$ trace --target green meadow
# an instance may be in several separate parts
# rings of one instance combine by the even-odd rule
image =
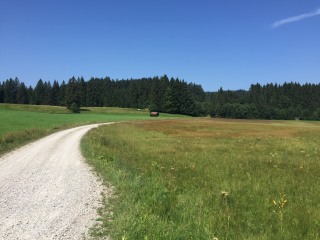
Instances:
[[[71,114],[66,108],[43,106],[0,104],[0,155],[12,149],[56,131],[80,125],[104,122],[122,122],[118,124],[102,126],[89,132],[83,139],[81,145],[84,155],[107,186],[114,186],[111,198],[105,198],[103,207],[99,211],[100,215],[97,225],[90,231],[95,238],[110,236],[114,239],[209,239],[213,240],[250,239],[262,240],[267,239],[320,239],[320,149],[320,122],[291,121],[235,120],[200,118],[189,118],[181,116],[161,114],[159,118],[150,118],[147,110],[111,108],[83,108],[80,114]]]
[[[29,141],[42,137],[55,131],[81,125],[93,123],[114,122],[122,121],[143,120],[150,119],[148,110],[113,108],[83,108],[80,114],[72,114],[69,110],[64,107],[59,107],[36,105],[3,104],[0,104],[0,155]],[[159,119],[162,119],[183,116],[174,116],[167,114],[161,114]]]
[[[196,118],[175,120],[130,122],[104,126],[89,132],[82,141],[83,153],[102,178],[105,184],[114,186],[113,197],[104,201],[105,205],[100,210],[99,224],[91,231],[97,238],[109,235],[114,239],[210,239],[229,240],[247,239],[264,240],[320,239],[320,129],[320,122],[283,121],[216,120]]]

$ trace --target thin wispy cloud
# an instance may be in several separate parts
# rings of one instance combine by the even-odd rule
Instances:
[[[291,17],[274,22],[271,26],[272,28],[276,28],[286,24],[295,22],[300,21],[307,18],[313,17],[319,15],[320,15],[320,8],[319,8],[315,10],[315,11]]]

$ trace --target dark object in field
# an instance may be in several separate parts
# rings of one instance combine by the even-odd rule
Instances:
[[[159,112],[150,112],[150,117],[158,117],[159,116]]]

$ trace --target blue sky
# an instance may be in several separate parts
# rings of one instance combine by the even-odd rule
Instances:
[[[215,91],[221,87],[225,89],[248,89],[252,83],[277,83],[281,84],[285,82],[320,83],[320,0],[245,0],[241,1],[231,0],[108,0],[0,0],[0,81],[16,77],[28,85],[34,85],[40,78],[47,81],[66,81],[73,76],[82,76],[87,80],[91,77],[103,77],[108,76],[114,79],[150,77],[166,74],[170,77],[177,77],[186,81],[201,84],[206,91]]]

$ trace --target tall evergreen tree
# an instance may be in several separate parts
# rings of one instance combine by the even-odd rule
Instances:
[[[23,82],[21,83],[20,84],[18,88],[17,95],[17,103],[22,104],[27,104],[29,103],[29,99],[27,89],[24,83]]]
[[[30,85],[27,89],[28,98],[29,102],[29,104],[33,104],[33,105],[37,104],[35,102],[34,90]]]
[[[58,105],[61,106],[67,106],[66,101],[66,90],[67,86],[64,80],[63,80],[59,88],[58,101]]]
[[[78,106],[86,106],[86,87],[87,83],[85,81],[83,77],[81,77],[77,79],[78,88],[79,94],[79,103],[80,105]]]
[[[164,112],[165,108],[166,100],[166,91],[168,90],[169,84],[169,80],[167,76],[166,75],[160,78],[156,77],[155,77],[152,82],[150,97],[150,110]]]
[[[46,91],[44,84],[44,83],[41,78],[37,83],[34,89],[34,95],[35,103],[36,105],[40,105],[44,104],[45,97]]]
[[[65,98],[66,106],[69,108],[74,101],[80,108],[81,104],[80,106],[81,95],[79,83],[75,78],[76,77],[72,77],[71,80],[70,78],[66,87]]]
[[[50,100],[51,104],[55,106],[59,105],[59,93],[60,87],[58,81],[54,81],[50,92]]]
[[[4,95],[4,102],[7,103],[17,103],[17,93],[20,82],[19,82],[18,78],[15,78],[14,80],[10,78],[11,79],[6,80],[3,85]]]
[[[0,82],[0,103],[4,103],[4,94],[3,83]]]
[[[86,89],[86,106],[100,107],[103,106],[103,98],[102,94],[104,94],[100,91],[102,91],[102,80],[92,78],[87,82]]]
[[[45,81],[43,85],[44,89],[44,94],[42,104],[45,105],[52,105],[51,98],[51,89],[52,87],[50,82]]]

